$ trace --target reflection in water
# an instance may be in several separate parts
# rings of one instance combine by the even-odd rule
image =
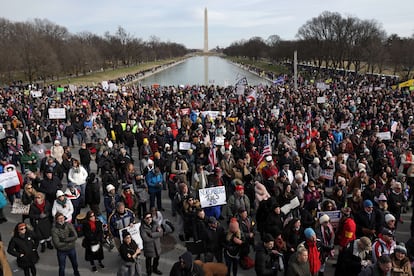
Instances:
[[[190,58],[183,62],[175,66],[153,75],[146,78],[141,81],[143,85],[150,85],[157,83],[164,86],[167,85],[191,85],[196,84],[200,85],[209,84],[224,86],[233,85],[242,77],[246,77],[249,84],[253,85],[264,84],[269,84],[269,82],[249,72],[244,70],[222,58],[215,56],[199,56]]]

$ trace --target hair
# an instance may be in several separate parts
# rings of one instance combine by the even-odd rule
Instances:
[[[298,256],[303,254],[304,252],[308,252],[308,251],[304,245],[305,244],[299,244],[297,248],[297,250]]]
[[[392,261],[389,255],[383,255],[379,257],[378,262],[380,264],[384,264],[391,263]]]
[[[43,200],[44,198],[45,200],[45,194],[41,192],[37,192],[36,195],[37,196],[41,196]]]
[[[89,210],[86,215],[87,220],[89,220],[91,216],[91,214],[95,213],[96,216],[96,214],[93,210]]]

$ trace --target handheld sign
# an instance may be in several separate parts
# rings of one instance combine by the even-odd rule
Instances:
[[[140,229],[141,223],[136,223],[132,225],[119,230],[120,238],[122,242],[123,238],[122,232],[123,230],[127,230],[131,235],[132,239],[137,243],[139,249],[140,248],[142,251],[143,247],[143,243],[142,239],[140,235]]]
[[[65,108],[50,108],[48,109],[49,119],[65,119],[66,117],[66,113]]]
[[[16,171],[9,171],[11,172],[7,172],[0,174],[0,187],[1,185],[4,189],[7,188],[12,187],[18,185],[20,185],[20,181],[19,179]]]
[[[225,187],[223,186],[219,186],[215,187],[207,188],[203,189],[199,189],[199,193],[200,203],[202,208],[215,206],[220,205],[225,205],[226,203],[226,194]]]

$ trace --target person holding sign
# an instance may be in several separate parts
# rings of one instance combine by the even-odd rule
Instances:
[[[138,261],[138,256],[142,253],[136,242],[132,238],[131,234],[125,229],[122,231],[123,241],[119,249],[120,255],[123,261],[123,262],[119,270],[117,275],[122,276],[128,276],[141,275],[141,269],[140,265]]]

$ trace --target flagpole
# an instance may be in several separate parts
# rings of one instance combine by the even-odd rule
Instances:
[[[298,89],[298,85],[297,81],[298,83],[297,70],[297,52],[295,49],[294,54],[294,85],[295,93]]]

